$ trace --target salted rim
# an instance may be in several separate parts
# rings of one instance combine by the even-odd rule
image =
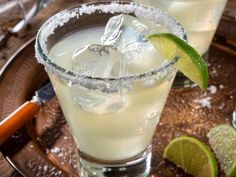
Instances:
[[[53,34],[55,29],[62,26],[72,18],[76,17],[77,19],[84,14],[91,14],[97,11],[104,13],[119,13],[128,14],[133,13],[137,17],[147,18],[148,20],[153,21],[165,26],[172,33],[176,35],[185,41],[187,41],[187,37],[185,32],[183,28],[179,22],[175,18],[171,17],[166,13],[160,9],[138,4],[132,2],[130,3],[119,1],[111,2],[99,2],[82,4],[77,7],[73,7],[62,11],[56,14],[47,20],[42,26],[39,30],[36,39],[35,49],[36,53],[36,57],[39,63],[43,64],[47,68],[65,79],[73,82],[82,79],[88,80],[107,81],[133,80],[147,78],[155,75],[161,72],[167,71],[168,69],[176,63],[179,58],[177,56],[172,60],[165,63],[159,67],[147,72],[140,74],[132,74],[124,76],[114,77],[96,77],[77,73],[66,69],[58,65],[51,60],[48,56],[48,52],[46,48],[46,45],[48,37]]]

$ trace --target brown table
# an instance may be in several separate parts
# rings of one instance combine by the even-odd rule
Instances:
[[[56,0],[55,2],[45,9],[36,15],[32,21],[27,29],[21,34],[17,36],[11,36],[8,40],[5,47],[1,49],[0,56],[0,68],[4,65],[12,54],[23,44],[34,36],[41,25],[46,19],[55,13],[60,10],[71,6],[77,3],[86,2],[90,1],[89,0],[85,1],[79,0],[66,0],[66,4],[64,0]],[[233,17],[235,20],[236,12],[236,1],[234,0],[229,0],[229,1],[225,10],[223,18],[221,20],[217,33],[219,36],[223,36],[227,35],[231,38],[236,38],[236,20],[232,21]],[[2,155],[0,151],[0,177],[10,177],[8,176],[15,177],[20,176],[10,165]],[[215,40],[220,40],[220,37],[216,38]],[[235,50],[231,50],[231,52],[236,52]],[[227,28],[223,27],[227,25]],[[217,46],[221,48],[223,47],[221,46]],[[230,28],[231,30],[228,29]],[[213,44],[216,45],[218,44]]]

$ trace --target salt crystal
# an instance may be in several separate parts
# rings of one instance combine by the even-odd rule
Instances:
[[[221,103],[219,106],[220,111],[221,110],[225,107],[225,103]]]
[[[213,67],[212,73],[215,74],[217,73],[216,69],[214,68]]]
[[[55,147],[49,151],[52,153],[55,153],[56,154],[60,152],[62,150],[58,147]]]
[[[195,100],[194,101],[194,102],[199,103],[200,103],[202,107],[206,107],[210,109],[211,108],[211,104],[210,100],[213,98],[210,97],[206,97],[201,99]]]
[[[148,87],[155,85],[155,80],[153,79],[148,79],[144,81],[144,85],[146,86],[150,86]]]
[[[46,165],[44,165],[43,170],[46,172],[48,170],[48,166]]]
[[[215,94],[217,91],[217,90],[216,86],[212,85],[206,89],[209,91],[210,91],[211,94]]]
[[[46,148],[46,153],[47,155],[50,151],[50,150]]]
[[[65,156],[62,154],[64,153],[59,153],[58,156],[59,157]]]

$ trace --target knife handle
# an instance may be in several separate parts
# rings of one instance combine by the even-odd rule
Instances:
[[[40,105],[36,103],[38,102],[32,101],[27,101],[21,106],[17,109],[1,122],[0,123],[0,145],[2,145],[10,136],[27,123],[27,121],[31,120],[34,116],[39,110],[40,109]]]

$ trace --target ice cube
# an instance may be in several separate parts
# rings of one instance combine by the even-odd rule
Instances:
[[[118,15],[109,19],[108,23],[106,25],[104,33],[101,39],[102,44],[106,45],[110,45],[117,46],[121,37],[122,30],[122,26],[124,21],[123,15]]]
[[[119,64],[121,59],[121,54],[117,49],[116,47],[109,45],[91,44],[84,47],[78,49],[74,51],[72,60],[73,64],[72,66],[73,71],[82,74],[89,76],[98,77],[113,77],[118,75],[120,74],[116,72],[116,67],[121,65]]]
[[[106,26],[104,34],[101,39],[102,40],[102,44],[116,46],[122,53],[130,43],[135,43],[139,42],[143,43],[144,42],[146,43],[147,41],[145,37],[150,33],[151,33],[151,31],[147,26],[140,22],[136,18],[129,15],[121,14],[110,18]]]
[[[73,100],[76,105],[80,106],[83,110],[96,114],[102,114],[116,112],[122,111],[126,107],[127,103],[127,101],[124,96],[120,93],[105,93],[94,90],[87,90],[86,88],[78,87],[73,87],[75,88],[70,88],[70,93]]]
[[[121,14],[110,18],[105,28],[105,32],[101,39],[102,44],[107,45],[112,45],[116,47],[122,54],[122,66],[119,75],[136,74],[147,72],[154,68],[157,68],[163,60],[162,56],[160,56],[159,52],[153,46],[146,38],[146,36],[159,30],[163,31],[163,29],[159,26],[150,22],[144,22],[144,20],[140,19],[127,15]]]
[[[77,73],[95,77],[115,77],[120,75],[122,70],[122,63],[121,54],[116,47],[109,45],[91,44],[84,47],[78,49],[74,51],[72,60],[73,62],[73,71]],[[75,104],[79,106],[86,111],[91,112],[95,114],[101,114],[121,111],[125,106],[124,98],[119,87],[115,93],[104,93],[100,91],[90,88],[86,88],[82,86],[71,86],[70,89],[70,94]]]

